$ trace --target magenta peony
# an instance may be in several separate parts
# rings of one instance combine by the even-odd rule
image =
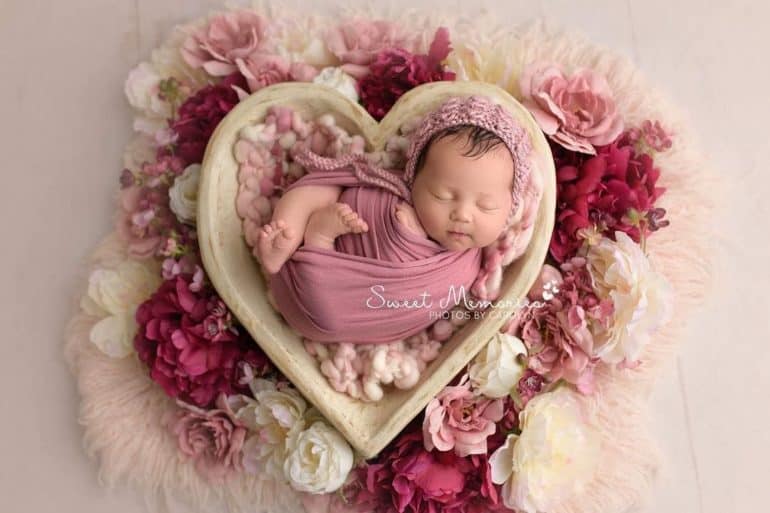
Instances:
[[[403,49],[408,52],[416,51],[415,38],[407,38],[397,23],[386,20],[368,20],[360,18],[356,18],[347,21],[329,30],[325,35],[325,42],[329,50],[339,59],[344,72],[359,80],[369,73],[369,66],[383,50],[398,48]]]
[[[437,30],[427,55],[415,55],[401,48],[386,49],[379,53],[370,67],[370,73],[358,82],[361,102],[368,112],[377,120],[381,120],[401,95],[420,84],[437,81],[448,80],[454,80],[455,74],[450,71],[446,71],[441,63],[449,54],[451,50],[448,29],[442,27]]]
[[[212,76],[226,76],[236,71],[236,60],[245,58],[259,51],[270,51],[268,32],[270,28],[269,21],[250,10],[240,10],[217,15],[205,26],[194,31],[184,42],[180,50],[183,58],[187,64],[194,68],[202,68]]]
[[[496,423],[503,418],[503,401],[499,399],[492,399],[473,393],[467,373],[458,385],[445,387],[426,407],[423,425],[424,444],[427,450],[449,451],[453,449],[458,456],[487,453],[487,438],[496,432]]]
[[[174,279],[165,281],[151,297],[137,309],[136,318],[139,328],[134,343],[138,356],[150,368],[150,377],[160,385],[168,395],[202,407],[209,407],[220,393],[231,395],[238,392],[247,392],[248,388],[240,381],[245,363],[262,374],[270,369],[269,361],[247,334],[236,328],[231,313],[209,285],[196,292],[191,289],[193,277],[189,275],[179,275]]]
[[[598,154],[592,157],[570,151],[555,145],[552,148],[557,171],[557,220],[550,245],[550,253],[557,262],[562,262],[577,254],[585,239],[591,234],[608,236],[614,240],[613,234],[617,230],[623,231],[636,242],[657,228],[667,225],[659,220],[666,211],[653,208],[656,201],[666,190],[656,186],[661,172],[654,165],[650,155],[636,152],[630,142],[629,135],[625,133],[610,145],[597,147]]]
[[[181,408],[175,412],[171,418],[166,421],[168,426],[177,439],[177,444],[181,453],[194,460],[196,469],[200,474],[210,481],[222,481],[232,472],[242,470],[242,449],[248,430],[237,420],[229,407],[225,395],[219,395],[215,409],[203,410],[179,401]]]
[[[547,301],[531,304],[518,310],[504,327],[505,332],[519,337],[526,344],[529,354],[528,367],[551,382],[563,379],[574,385],[583,393],[589,394],[593,392],[593,370],[598,360],[594,354],[594,341],[590,323],[600,323],[607,327],[612,311],[612,301],[599,301],[593,291],[590,275],[585,266],[585,259],[574,258],[568,265],[569,270],[565,271],[553,296]],[[525,389],[528,401],[531,392]],[[533,387],[539,387],[537,383],[532,383]]]
[[[522,73],[520,80],[522,102],[532,114],[541,128],[551,139],[567,149],[583,153],[596,154],[595,146],[608,144],[617,138],[623,130],[623,121],[617,109],[610,89],[604,77],[597,75],[589,68],[578,69],[571,77],[566,77],[557,64],[536,62],[529,65]]]
[[[501,511],[509,511],[500,501],[499,488],[491,482],[491,472],[486,455],[457,456],[454,452],[429,452],[425,450],[419,426],[415,426],[402,434],[372,462],[355,470],[358,479],[345,486],[342,492],[349,502],[357,507],[358,511],[370,513],[477,513]]]
[[[201,163],[203,158],[206,146],[217,125],[224,117],[239,101],[238,95],[233,85],[243,89],[247,87],[244,78],[238,73],[232,73],[217,84],[205,87],[186,100],[180,107],[177,118],[171,123],[171,129],[176,136],[175,154],[179,156],[184,162],[185,167],[194,163]]]

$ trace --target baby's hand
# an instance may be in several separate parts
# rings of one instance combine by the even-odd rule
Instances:
[[[424,230],[418,219],[415,211],[413,207],[407,203],[402,201],[399,201],[395,208],[395,216],[398,221],[413,232],[423,237],[427,237],[427,234]]]

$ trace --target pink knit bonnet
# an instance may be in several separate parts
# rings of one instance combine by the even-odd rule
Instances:
[[[474,95],[465,97],[453,97],[425,117],[411,139],[403,178],[410,190],[415,177],[417,161],[425,146],[434,134],[444,129],[460,125],[473,125],[486,129],[499,137],[510,151],[514,165],[514,181],[512,195],[512,215],[516,212],[531,171],[530,161],[531,145],[528,135],[525,130],[502,106],[483,96]]]

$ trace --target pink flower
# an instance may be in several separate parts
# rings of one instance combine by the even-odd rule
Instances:
[[[594,146],[605,145],[616,139],[623,129],[623,121],[617,109],[610,89],[605,79],[588,68],[579,69],[568,79],[556,64],[535,62],[531,64],[524,70],[520,79],[520,87],[524,105],[528,108],[544,132],[560,145],[575,151],[591,154],[596,154]]]
[[[519,381],[516,388],[517,395],[517,399],[519,403],[519,407],[522,411],[531,399],[541,392],[545,383],[545,379],[540,375],[530,369],[527,369]]]
[[[270,85],[278,83],[293,80],[290,71],[293,69],[289,62],[282,57],[276,55],[257,53],[246,58],[237,60],[237,66],[239,71],[245,78],[248,84],[248,88],[252,93]],[[300,68],[293,68],[299,72]]]
[[[245,363],[263,373],[270,369],[269,361],[250,337],[236,327],[231,313],[209,285],[196,286],[192,275],[178,275],[175,279],[165,281],[153,295],[137,309],[136,320],[139,327],[134,343],[138,356],[150,368],[150,377],[160,385],[168,395],[202,407],[209,407],[220,393],[231,395],[238,392],[245,392],[249,389],[240,380]],[[197,292],[191,288],[200,288]]]
[[[503,418],[503,400],[493,399],[478,395],[471,391],[470,382],[466,374],[458,385],[445,387],[426,407],[423,425],[423,433],[425,448],[430,451],[435,447],[440,451],[448,451],[453,449],[458,456],[466,456],[470,454],[487,454],[487,438],[496,431],[496,423]]]
[[[358,512],[377,513],[483,513],[509,510],[500,502],[499,488],[491,482],[491,472],[486,455],[457,456],[454,452],[427,452],[424,448],[420,429],[411,429],[402,434],[373,461],[355,470],[357,479],[346,485],[342,492],[349,502],[357,507]]]
[[[325,42],[328,48],[341,62],[343,71],[359,80],[369,73],[369,66],[381,52],[387,49],[400,48],[409,51],[415,51],[416,39],[407,37],[395,22],[383,20],[369,20],[357,18],[347,21],[328,31],[325,35]]]
[[[399,97],[409,90],[421,84],[435,81],[454,80],[455,74],[450,71],[445,71],[442,62],[449,54],[451,50],[448,29],[441,27],[436,32],[427,55],[415,55],[401,48],[393,48],[381,51],[371,65],[370,73],[358,82],[361,102],[368,112],[377,120],[382,119]]]
[[[529,353],[528,367],[552,383],[562,379],[574,385],[583,393],[590,394],[593,390],[593,370],[597,362],[594,352],[594,341],[590,326],[592,322],[607,324],[612,313],[612,302],[600,302],[593,291],[590,275],[585,267],[585,259],[573,259],[564,274],[556,294],[541,305],[534,303],[518,310],[504,328],[506,332],[519,337],[527,346]],[[540,388],[533,381],[532,388]]]
[[[202,68],[212,76],[223,76],[228,75],[236,71],[236,61],[247,57],[259,51],[270,51],[268,36],[270,25],[266,19],[249,10],[241,10],[229,12],[216,16],[205,26],[192,33],[184,42],[181,49],[183,59],[193,68]]]
[[[550,253],[556,261],[562,262],[577,254],[587,233],[591,231],[614,239],[614,232],[620,230],[637,242],[652,231],[667,224],[659,221],[665,211],[654,209],[654,203],[666,190],[656,186],[661,172],[656,168],[650,155],[635,152],[628,132],[608,145],[597,148],[597,155],[589,156],[552,145],[552,149],[557,171],[557,220],[550,245]],[[649,221],[641,222],[649,214]]]
[[[205,87],[186,100],[179,108],[177,119],[172,122],[171,127],[176,136],[175,152],[185,163],[185,167],[190,164],[202,162],[206,146],[217,125],[224,117],[239,101],[237,92],[232,86],[246,87],[245,82],[238,72],[226,77],[218,84]]]
[[[167,422],[171,431],[177,438],[177,442],[180,452],[193,460],[197,471],[210,481],[222,481],[232,472],[242,470],[242,451],[247,432],[246,428],[238,422],[229,407],[225,396],[221,394],[217,400],[217,408],[206,411],[179,401],[180,408]]]
[[[673,144],[670,133],[665,130],[658,121],[645,120],[642,124],[641,129],[637,128],[630,128],[627,135],[629,143],[640,146],[639,151],[644,152],[645,146],[654,151],[659,152],[665,151],[671,148]]]

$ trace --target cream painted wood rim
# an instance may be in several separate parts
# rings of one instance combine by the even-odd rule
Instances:
[[[514,310],[513,306],[495,309],[494,314],[469,322],[446,343],[436,360],[427,367],[418,383],[410,390],[388,390],[384,398],[376,403],[362,402],[334,390],[320,371],[314,358],[305,351],[301,338],[289,328],[268,302],[264,278],[242,235],[242,222],[235,209],[238,165],[232,152],[241,127],[260,123],[271,105],[291,106],[306,118],[332,113],[341,127],[352,133],[360,133],[367,142],[367,151],[379,150],[405,121],[434,109],[450,96],[479,94],[491,97],[508,109],[528,131],[533,147],[533,172],[543,173],[543,193],[531,241],[525,253],[505,269],[499,302],[514,306],[526,293],[537,277],[545,259],[554,224],[556,190],[554,162],[545,137],[527,110],[506,91],[490,83],[468,81],[464,82],[439,82],[422,85],[403,95],[381,122],[377,123],[361,106],[326,86],[304,83],[285,83],[264,88],[239,103],[219,124],[208,144],[202,166],[198,210],[198,230],[203,264],[218,293],[276,366],[289,378],[296,387],[364,457],[371,458],[381,451],[484,346]]]

